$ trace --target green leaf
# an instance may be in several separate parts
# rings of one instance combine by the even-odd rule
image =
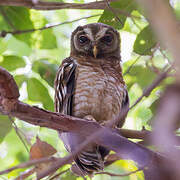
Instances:
[[[0,40],[0,48],[1,46],[0,51],[0,56],[5,50],[6,52],[7,47],[7,43],[2,37]]]
[[[140,118],[142,121],[142,125],[145,125],[148,121],[149,120],[152,118],[152,113],[150,109],[149,108],[139,107],[136,111],[134,115],[135,116],[137,117],[135,118]]]
[[[32,49],[24,42],[19,40],[13,36],[12,36],[8,38],[6,42],[7,44],[7,48],[6,48],[8,52],[8,54],[20,56],[20,57],[23,56],[30,56],[30,55],[32,51]]]
[[[53,29],[48,29],[41,31],[42,41],[41,39],[40,48],[43,49],[50,49],[57,48],[57,43],[55,35],[53,33]]]
[[[180,20],[180,2],[176,2],[175,9],[175,13],[178,20]]]
[[[21,88],[22,83],[26,81],[27,79],[28,78],[24,75],[17,75],[15,76],[14,77],[14,78],[19,88],[20,86]]]
[[[155,79],[156,75],[156,74],[147,68],[144,67],[139,65],[135,65],[137,66],[133,66],[130,72],[124,77],[128,87],[129,89],[134,83],[138,83],[138,84],[142,89],[146,88],[149,84],[151,84],[154,79]]]
[[[43,104],[44,108],[46,108],[48,110],[53,111],[53,102],[49,94],[47,89],[38,79],[34,78],[29,78],[31,79],[28,79],[27,83],[27,87],[28,95],[29,99],[33,101],[40,102]]]
[[[159,104],[159,99],[155,100],[151,105],[150,107],[152,114],[153,112],[154,116],[157,110],[157,108]]]
[[[4,7],[1,6],[0,9],[0,13],[1,11],[0,16],[0,30],[8,31],[12,29],[11,28],[6,22],[2,14],[3,11],[4,13]]]
[[[110,3],[110,7],[113,9],[106,10],[105,9],[102,15],[99,20],[99,22],[110,25],[117,29],[122,29],[125,23],[127,16],[128,13],[129,15],[132,11],[137,9],[137,5],[135,1],[133,0],[118,0],[120,1]]]
[[[61,180],[77,180],[77,177],[72,173],[70,172],[72,171],[68,171],[68,172],[64,174],[61,178]]]
[[[150,109],[153,115],[151,119],[147,122],[148,124],[148,125],[152,126],[154,122],[154,116],[157,112],[157,111],[159,104],[160,99],[159,98],[157,99],[151,104]]]
[[[40,49],[52,49],[57,48],[57,42],[55,34],[53,29],[52,28],[48,28],[40,31],[35,31],[33,34],[32,42],[34,46]],[[39,12],[32,10],[31,11],[31,19],[33,20],[35,29],[38,29],[46,26],[50,22],[46,19],[50,19],[45,17],[47,16],[43,16],[43,14]]]
[[[0,144],[2,142],[4,138],[10,131],[12,127],[12,123],[8,117],[9,116],[4,115],[0,115]]]
[[[5,22],[6,22],[7,18],[10,23],[7,23],[12,25],[6,25],[6,29],[16,30],[20,30],[33,29],[34,27],[32,22],[30,18],[30,14],[28,9],[23,7],[17,7],[3,6],[5,7],[1,7],[1,10],[5,12],[6,16],[7,17],[3,16]],[[31,34],[29,33],[21,34],[15,35],[16,38],[25,42],[30,45],[31,45]]]
[[[156,40],[154,36],[150,27],[151,26],[147,26],[137,35],[134,45],[134,52],[138,53],[136,54],[145,55],[150,55],[152,54],[151,50],[156,44]]]
[[[23,59],[17,56],[2,56],[3,60],[0,62],[0,66],[4,67],[5,68],[9,71],[12,71],[18,69],[16,68],[24,67],[26,65]]]
[[[35,61],[32,67],[33,70],[39,74],[40,74],[40,75],[43,79],[47,81],[47,82],[50,86],[54,87],[54,80],[56,75],[57,69],[58,71],[58,66],[54,64],[50,64],[47,60],[37,60],[39,61]]]

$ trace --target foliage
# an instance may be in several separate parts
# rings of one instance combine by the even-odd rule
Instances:
[[[42,27],[50,23],[52,24],[66,21],[89,15],[97,14],[101,13],[101,16],[73,23],[64,24],[64,25],[40,31],[33,31],[30,33],[22,33],[14,35],[10,33],[5,37],[0,37],[0,66],[4,67],[13,74],[20,89],[20,99],[30,104],[40,106],[48,110],[53,111],[53,99],[54,95],[53,84],[56,72],[60,63],[69,53],[70,42],[69,41],[72,30],[80,24],[82,25],[93,22],[100,22],[108,24],[118,29],[122,37],[121,48],[122,46],[122,58],[124,77],[128,88],[131,105],[133,104],[147,86],[150,85],[157,75],[162,71],[165,66],[170,65],[169,61],[164,61],[164,55],[171,57],[168,53],[160,48],[156,38],[153,34],[151,29],[143,14],[143,12],[133,0],[118,0],[120,1],[110,3],[110,9],[104,10],[94,10],[88,11],[78,10],[68,11],[70,10],[43,11],[45,12],[32,10],[22,7],[0,7],[0,31],[9,31],[35,29]],[[29,155],[26,151],[24,146],[15,132],[14,126],[8,117],[0,115],[0,157],[1,165],[0,170],[29,160]],[[159,96],[163,92],[163,88],[173,80],[169,78],[154,90],[149,97],[145,98],[133,109],[129,113],[124,127],[141,130],[143,126],[150,130],[151,128],[150,122],[155,114]],[[33,143],[37,134],[43,140],[49,143],[58,151],[57,155],[64,156],[66,152],[56,132],[45,128],[39,128],[20,121],[16,119],[15,122],[19,129],[24,140]],[[117,173],[135,170],[136,168],[132,162],[122,160],[106,168],[107,171]],[[143,173],[137,173],[126,177],[122,177],[123,180],[143,180]],[[25,170],[19,170],[0,177],[6,179],[13,179]],[[99,175],[92,178],[96,180],[101,179],[119,179],[119,177],[109,177],[106,175]],[[80,179],[68,172],[62,176],[62,179]],[[177,17],[179,18],[180,10],[178,1],[174,6]]]

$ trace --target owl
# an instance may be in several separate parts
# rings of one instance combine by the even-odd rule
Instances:
[[[55,84],[55,108],[57,112],[81,118],[98,122],[100,124],[105,124],[106,121],[114,119],[121,111],[124,106],[129,106],[129,99],[122,73],[120,51],[120,39],[119,34],[113,27],[100,23],[93,23],[83,26],[77,27],[72,34],[71,39],[71,52],[69,57],[63,60],[56,75]],[[109,154],[109,150],[94,143],[85,148],[81,153],[74,157],[75,166],[74,172],[81,176],[90,175],[95,171],[103,170],[105,157]],[[77,133],[67,132],[59,132],[61,138],[68,152],[72,153],[77,150],[79,146],[86,139]],[[118,122],[117,126],[120,127],[123,125],[125,117]]]

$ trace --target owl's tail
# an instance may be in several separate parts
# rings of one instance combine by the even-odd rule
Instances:
[[[104,160],[105,156],[109,153],[109,150],[101,146],[99,146],[95,144],[91,144],[87,146],[81,153],[74,157],[75,164],[72,168],[73,173],[77,174],[79,176],[91,175],[93,172],[94,171],[96,171],[103,170],[104,166]],[[62,132],[61,131],[60,136],[64,143],[67,150],[71,153],[75,152],[78,148],[80,144],[84,141],[84,138],[78,134],[77,133],[67,132]]]
[[[103,170],[104,166],[104,158],[109,152],[109,151],[102,147],[97,145],[93,147],[93,145],[90,147],[88,147],[88,151],[84,151],[80,153],[77,157],[75,157],[76,166],[73,167],[72,170],[75,174],[83,176],[88,175],[90,175],[95,171]]]

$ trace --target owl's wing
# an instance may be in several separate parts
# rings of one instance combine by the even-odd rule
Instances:
[[[73,102],[73,98],[75,86],[75,84],[76,78],[75,80],[77,65],[76,66],[75,61],[73,58],[69,57],[64,60],[63,61],[56,75],[55,84],[55,108],[56,112],[63,113],[63,114],[72,115]],[[70,152],[76,151],[75,150],[82,141],[84,139],[82,139],[75,133],[58,131],[61,139],[64,143],[66,149]]]
[[[129,99],[128,92],[125,86],[124,89],[123,93],[122,102],[121,109],[125,108],[129,108]],[[123,125],[125,121],[125,119],[127,115],[127,114],[128,113],[124,114],[120,121],[118,122],[117,127],[121,128]]]
[[[56,112],[58,112],[63,113],[68,115],[72,115],[72,106],[73,96],[75,85],[75,78],[76,66],[75,62],[73,58],[69,57],[64,60],[63,61],[57,73],[55,81],[55,108]]]

